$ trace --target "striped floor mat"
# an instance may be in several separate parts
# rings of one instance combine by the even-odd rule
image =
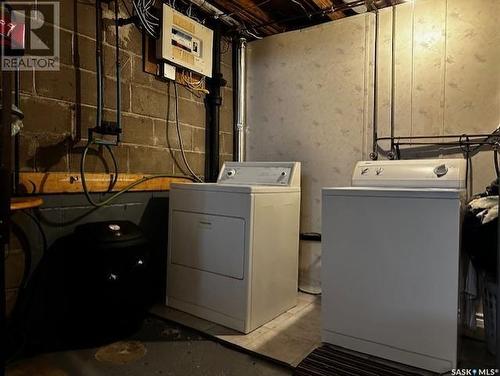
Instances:
[[[388,361],[383,359],[355,352],[330,345],[323,345],[315,350],[304,359],[297,367],[294,373],[295,376],[434,376],[437,374],[423,370]]]

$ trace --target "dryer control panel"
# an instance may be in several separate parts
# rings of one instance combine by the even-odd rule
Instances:
[[[357,163],[352,178],[352,186],[361,187],[418,188],[434,188],[465,189],[466,162],[465,159],[429,159],[427,160],[396,160],[362,161]]]
[[[300,185],[300,162],[226,162],[221,169],[217,182],[221,184],[250,185],[269,185],[294,187]]]

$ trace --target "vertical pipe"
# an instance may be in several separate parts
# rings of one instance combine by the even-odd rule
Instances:
[[[119,4],[118,0],[115,0],[115,38],[116,48],[115,52],[116,76],[116,99],[117,119],[116,117],[117,129],[120,130],[121,128],[121,67],[120,56],[119,33]]]
[[[102,124],[103,93],[102,66],[103,68],[102,57],[102,27],[101,20],[102,22],[101,11],[101,0],[95,0],[96,24],[96,67],[97,73],[96,77],[97,83],[97,104],[96,123],[96,127],[100,127]]]
[[[220,134],[220,106],[222,105],[221,88],[226,83],[221,72],[221,47],[220,49],[222,35],[220,22],[217,22],[214,29],[213,48],[213,71],[212,78],[208,80],[209,95],[208,93],[205,100],[207,111],[206,148],[206,162],[205,181],[209,182],[213,182],[217,180],[219,170]]]
[[[370,154],[370,159],[374,160],[378,160],[378,67],[379,35],[379,12],[377,8],[375,11],[375,43],[374,50],[375,48],[374,56],[374,83],[374,87],[373,94],[374,92],[373,107],[372,136],[372,151]]]
[[[496,332],[496,368],[500,370],[500,219],[497,219],[497,264],[496,271],[497,269],[496,294],[496,328],[495,326]],[[498,195],[499,199],[497,204],[500,209],[500,194]],[[500,180],[497,180],[497,184],[500,184]]]
[[[12,90],[11,71],[2,71],[2,100],[2,106],[0,128],[0,334],[0,376],[3,376],[5,371],[5,356],[7,348],[6,339],[6,308],[5,285],[5,262],[4,253],[9,241],[10,202],[12,182],[11,177],[11,117],[12,99],[11,95],[5,95],[5,93],[11,93]]]
[[[246,106],[247,102],[246,89],[246,83],[247,79],[246,74],[246,47],[247,43],[245,38],[240,38],[239,43],[237,57],[237,105],[236,109],[237,115],[237,119],[235,128],[236,134],[236,161],[241,162],[246,159],[245,153],[246,129],[247,125],[246,120]]]
[[[390,135],[391,139],[389,159],[396,159],[395,152],[394,142],[395,128],[395,91],[396,87],[395,82],[395,74],[396,76],[395,67],[395,62],[396,58],[395,55],[396,51],[395,46],[395,39],[396,35],[395,31],[396,23],[396,6],[392,6],[392,26],[391,35],[392,33],[391,42],[392,40],[391,47],[391,103],[390,126]]]
[[[13,185],[15,194],[19,193],[18,192],[19,184],[20,158],[19,160],[20,154],[20,131],[14,137],[14,168],[13,172],[14,176],[14,180]],[[20,109],[20,72],[19,67],[15,70],[15,88],[14,93],[15,91],[14,103],[16,107]]]

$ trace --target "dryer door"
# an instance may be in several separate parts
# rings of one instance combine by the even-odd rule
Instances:
[[[174,210],[172,216],[171,263],[238,279],[244,279],[245,220],[241,218],[205,214]]]

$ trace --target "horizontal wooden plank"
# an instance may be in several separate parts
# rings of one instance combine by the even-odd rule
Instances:
[[[19,179],[20,183],[19,192],[26,194],[43,194],[66,193],[79,193],[83,192],[80,173],[71,173],[53,172],[41,173],[21,172]],[[119,191],[136,181],[144,177],[155,175],[141,174],[119,174],[116,184],[110,189],[110,185],[113,175],[104,173],[86,173],[85,176],[88,189],[93,192]],[[190,180],[185,178],[169,177],[160,177],[143,182],[131,189],[131,191],[162,191],[169,190],[171,182],[189,182]]]
[[[331,8],[339,4],[335,4],[330,0],[312,0],[316,6],[320,9],[324,9],[323,10]],[[330,19],[335,20],[346,17],[345,16],[345,14],[341,11],[335,11],[337,12],[332,12],[327,14],[327,15]]]
[[[13,211],[19,210],[30,209],[38,207],[42,205],[43,205],[43,199],[40,197],[15,197],[11,198],[10,206],[10,210]]]

